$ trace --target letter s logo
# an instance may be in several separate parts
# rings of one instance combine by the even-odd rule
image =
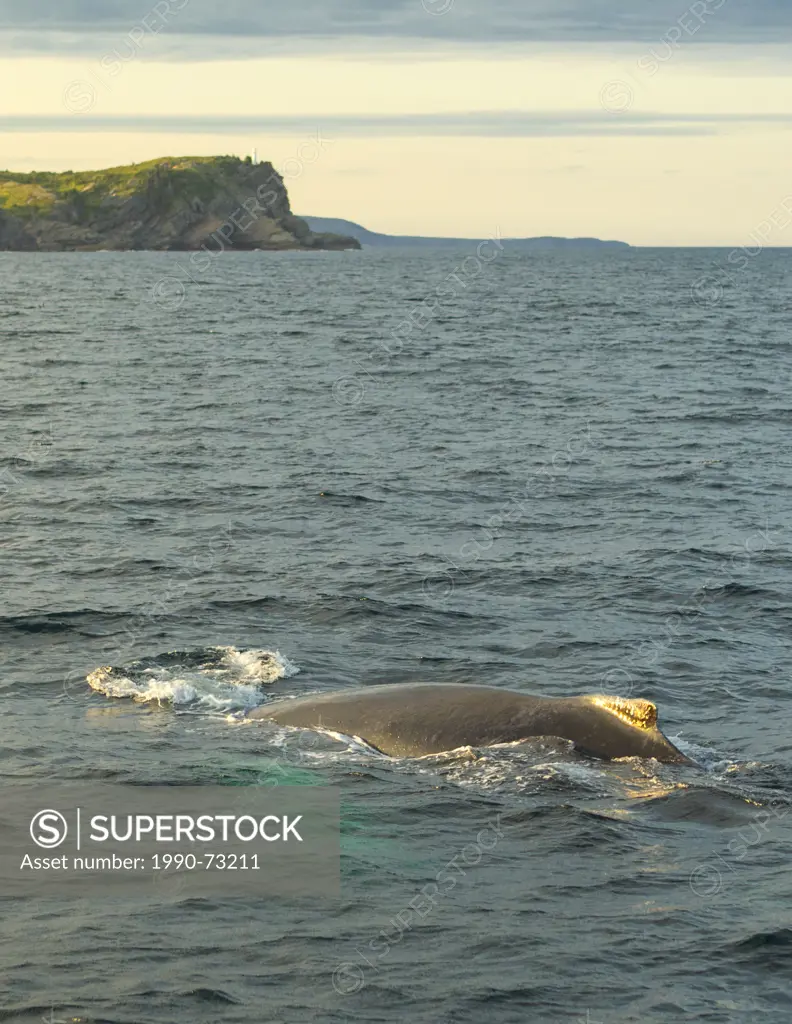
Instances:
[[[34,842],[39,846],[46,849],[52,849],[64,842],[68,833],[68,825],[63,815],[55,810],[49,809],[38,812],[31,821],[30,828],[30,835]]]

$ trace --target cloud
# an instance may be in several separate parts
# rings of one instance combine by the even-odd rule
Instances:
[[[210,39],[246,38],[249,51],[255,52],[255,41],[298,40],[306,44],[354,37],[385,42],[423,41],[453,43],[541,42],[558,44],[633,42],[652,44],[684,24],[681,41],[736,44],[792,42],[792,4],[787,0],[299,0],[289,5],[280,0],[141,0],[32,0],[0,0],[0,32],[13,33],[18,49],[54,52],[85,52],[89,36],[123,36],[147,17],[169,35],[200,37],[184,41],[185,48],[210,45]]]
[[[168,116],[146,115],[122,116],[27,116],[0,116],[0,132],[151,132],[178,135],[199,134],[232,135],[259,133],[282,134],[320,134],[327,137],[362,136],[544,137],[599,136],[704,136],[738,128],[775,127],[792,128],[792,114],[687,114],[580,112],[529,112],[497,110],[473,113],[373,115],[225,116]]]

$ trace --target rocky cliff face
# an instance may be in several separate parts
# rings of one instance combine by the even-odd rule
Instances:
[[[255,165],[234,157],[170,158],[98,172],[14,174],[0,171],[0,250],[45,251],[142,250],[247,249],[332,249],[361,248],[355,237],[312,232],[306,222],[292,214],[284,181],[269,162]]]

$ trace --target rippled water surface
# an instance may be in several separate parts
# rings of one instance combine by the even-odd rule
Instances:
[[[225,256],[181,287],[186,257],[172,254],[1,255],[2,409],[0,684],[4,727],[0,763],[5,790],[41,779],[245,785],[277,766],[292,783],[338,785],[342,789],[342,899],[145,900],[136,905],[1,900],[0,1021],[82,1020],[123,1024],[403,1022],[421,1024],[787,1022],[792,1018],[791,820],[790,541],[792,252],[768,251],[736,269],[721,251],[642,250],[599,254],[522,254],[506,249],[486,265],[470,252],[251,253]],[[549,741],[518,750],[459,751],[420,761],[384,759],[356,743],[239,721],[247,708],[278,695],[410,680],[484,683],[557,696],[601,691],[655,700],[664,729],[700,766],[594,762]]]

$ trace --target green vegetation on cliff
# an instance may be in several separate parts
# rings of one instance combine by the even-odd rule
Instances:
[[[109,249],[192,249],[211,244],[210,239],[224,248],[359,248],[355,238],[312,232],[306,223],[292,214],[283,180],[270,163],[255,164],[233,156],[160,158],[137,164],[87,172],[0,172],[0,249],[21,249],[47,251]]]
[[[94,171],[37,172],[23,173],[0,171],[0,206],[9,213],[29,216],[50,211],[56,202],[72,200],[76,196],[83,196],[87,204],[97,206],[106,198],[127,198],[149,187],[152,177],[161,177],[165,172],[177,187],[174,191],[186,197],[208,200],[226,176],[234,172],[240,163],[236,156],[219,157],[164,157],[140,163]]]

